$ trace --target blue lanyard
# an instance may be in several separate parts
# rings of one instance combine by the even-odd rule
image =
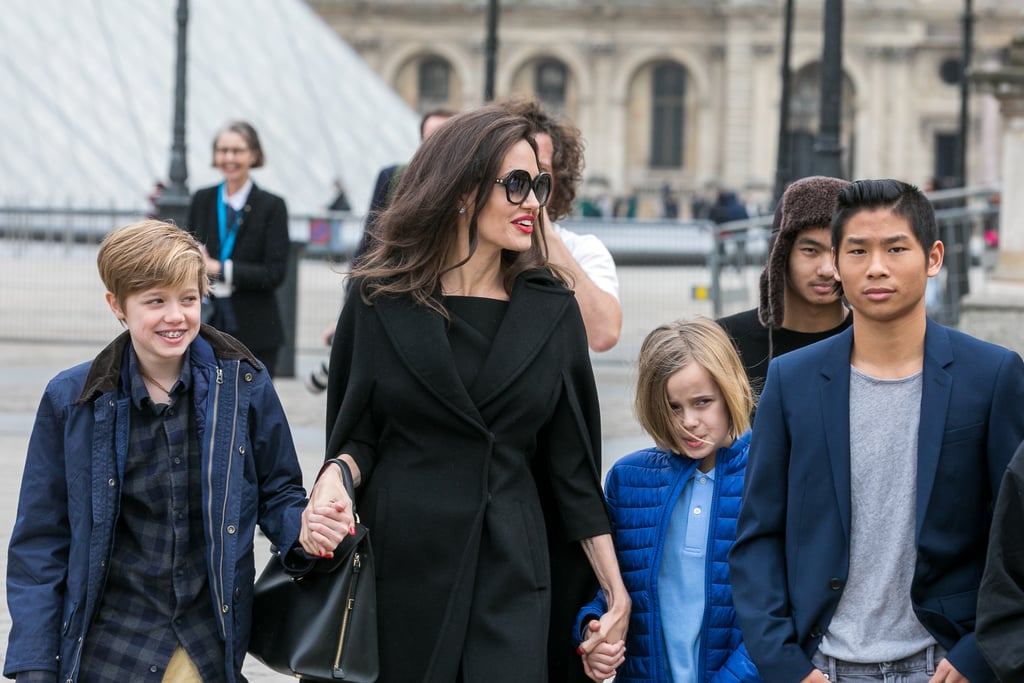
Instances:
[[[217,194],[218,228],[221,248],[220,255],[220,260],[222,263],[230,259],[241,220],[241,211],[235,212],[231,225],[227,226],[227,213],[225,200],[226,188],[226,183],[222,183]]]

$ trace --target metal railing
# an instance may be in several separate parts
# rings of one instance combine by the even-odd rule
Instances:
[[[720,316],[757,305],[758,278],[768,250],[771,216],[761,217],[719,225],[704,221],[680,222],[579,219],[562,222],[563,227],[582,234],[595,234],[607,245],[617,263],[624,320],[620,344],[608,353],[595,355],[595,361],[633,362],[644,334],[657,325],[672,319],[697,315]],[[140,209],[0,206],[0,293],[0,340],[105,343],[121,329],[107,308],[95,264],[96,248],[102,237],[115,227],[146,217]],[[347,261],[362,232],[363,216],[345,213],[291,216],[290,231],[297,250],[282,304],[291,307],[292,332],[287,353],[315,356],[323,352],[322,331],[337,318]],[[983,187],[933,193],[941,237],[946,244],[946,263],[929,294],[929,314],[946,324],[958,324],[960,298],[969,291],[970,275],[983,277],[984,231],[998,222],[997,188]]]

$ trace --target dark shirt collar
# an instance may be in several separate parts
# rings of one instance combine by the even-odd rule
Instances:
[[[141,374],[138,358],[133,346],[129,343],[127,352],[128,356],[128,375],[130,383],[129,391],[131,399],[136,408],[142,409],[144,405],[150,404],[157,405],[150,397]],[[172,404],[176,402],[179,396],[187,393],[191,387],[190,357],[191,349],[187,348],[185,353],[181,371],[177,380],[171,388],[169,397]]]

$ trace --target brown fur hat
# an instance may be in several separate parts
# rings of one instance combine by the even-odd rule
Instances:
[[[798,233],[803,229],[829,226],[837,198],[841,190],[850,183],[845,180],[822,176],[811,176],[796,181],[789,185],[781,197],[774,214],[769,256],[760,278],[760,296],[758,310],[759,321],[766,328],[777,329],[782,326],[784,315],[784,300],[789,256]]]

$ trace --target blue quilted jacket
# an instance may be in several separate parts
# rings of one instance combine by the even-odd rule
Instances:
[[[626,658],[615,679],[616,683],[670,682],[662,632],[657,582],[663,546],[671,512],[697,462],[660,449],[650,448],[632,453],[617,461],[607,475],[605,492],[611,517],[616,550],[623,578],[632,600],[632,609],[626,645]],[[728,448],[719,449],[716,457],[713,514],[707,557],[705,602],[698,681],[702,683],[759,683],[761,679],[743,644],[733,605],[729,575],[728,554],[735,539],[750,437],[749,431]],[[578,643],[588,621],[604,613],[607,607],[600,590],[597,596],[579,611],[574,631]]]

